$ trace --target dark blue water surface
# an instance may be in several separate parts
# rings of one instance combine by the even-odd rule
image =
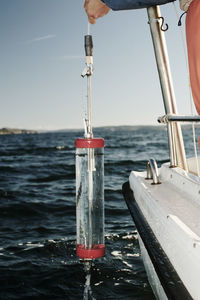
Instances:
[[[74,140],[84,134],[80,131],[66,131],[34,134],[10,135],[0,135],[0,299],[49,299],[82,299],[85,281],[85,276],[83,265],[76,256],[75,250],[76,228],[75,205],[75,157]],[[136,229],[130,216],[122,195],[121,186],[127,180],[131,170],[145,170],[147,159],[155,157],[159,164],[168,161],[167,133],[164,127],[141,127],[127,127],[103,128],[94,130],[95,136],[105,138],[105,208],[106,256],[94,262],[91,277],[91,285],[94,299],[155,299],[147,280],[140,254]]]

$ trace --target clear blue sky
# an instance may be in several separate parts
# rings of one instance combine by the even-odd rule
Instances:
[[[0,127],[11,127],[33,129],[49,129],[82,128],[86,98],[86,78],[82,79],[80,75],[85,65],[83,40],[87,30],[87,18],[83,9],[84,0],[0,0]],[[120,12],[112,12],[104,18],[98,20],[96,25],[90,26],[94,44],[94,64],[95,70],[92,82],[93,94],[93,126],[119,125],[156,124],[157,117],[164,114],[160,89],[147,17],[146,9]],[[162,13],[169,25],[169,29],[166,35],[179,112],[184,114],[189,107],[188,78],[180,29],[177,25],[177,17],[173,3],[161,7]],[[180,16],[181,12],[176,0],[176,7]]]

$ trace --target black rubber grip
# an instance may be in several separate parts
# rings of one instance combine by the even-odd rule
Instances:
[[[86,56],[93,56],[93,45],[92,36],[90,35],[86,35],[85,38],[85,52]]]

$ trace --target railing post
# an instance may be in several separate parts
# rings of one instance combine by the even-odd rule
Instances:
[[[174,91],[172,81],[168,56],[167,51],[166,43],[164,33],[161,28],[161,15],[159,6],[147,8],[148,17],[151,33],[157,65],[160,81],[163,98],[164,105],[166,114],[177,114],[176,103]],[[168,128],[168,133],[170,156],[171,166],[175,166],[174,164],[186,170],[187,170],[187,165],[185,152],[183,140],[182,133],[180,125],[175,122],[172,130]]]

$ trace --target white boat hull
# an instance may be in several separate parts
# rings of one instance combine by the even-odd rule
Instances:
[[[130,188],[133,192],[133,200],[137,208],[132,207],[133,213],[137,210],[137,215],[141,215],[142,223],[146,223],[152,233],[152,239],[156,240],[157,245],[153,247],[160,247],[168,262],[165,261],[165,265],[169,263],[172,273],[176,273],[177,277],[174,281],[178,281],[182,284],[179,285],[180,291],[178,296],[174,292],[161,276],[157,273],[162,272],[157,265],[156,256],[153,260],[150,254],[150,260],[161,283],[157,285],[154,274],[150,280],[154,292],[158,299],[165,299],[160,290],[161,285],[167,299],[200,299],[200,221],[200,182],[198,177],[182,170],[179,168],[169,168],[168,163],[162,166],[159,176],[162,184],[152,185],[152,180],[146,180],[146,172],[131,172],[129,180]],[[150,241],[140,233],[142,241],[141,248],[144,258],[148,256],[144,254],[146,250],[149,256],[151,249],[148,249]],[[150,271],[149,264],[145,263],[146,269]],[[169,281],[174,276],[170,273]],[[149,274],[154,272],[147,271]],[[144,259],[144,262],[149,260]]]
[[[153,291],[156,298],[157,299],[167,300],[168,299],[163,288],[161,283],[158,277],[153,265],[146,249],[144,245],[142,240],[139,234],[139,242],[141,253],[142,258],[144,263],[145,268],[148,278],[148,279]]]

